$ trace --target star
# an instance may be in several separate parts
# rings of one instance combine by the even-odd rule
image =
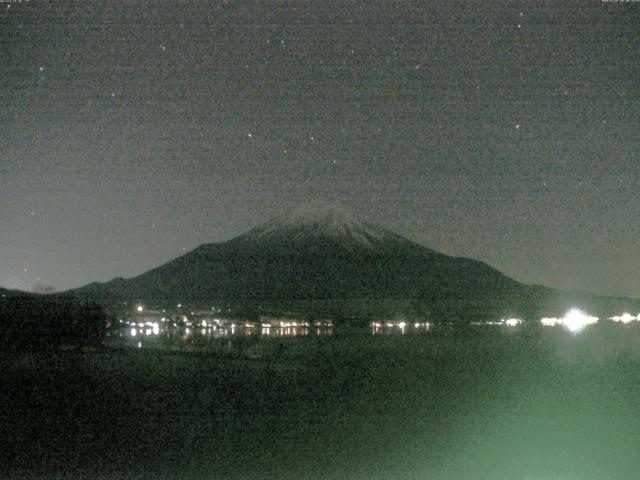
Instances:
[[[166,46],[165,45],[161,45],[161,49],[164,51],[166,51]]]
[[[44,66],[40,66],[39,69],[40,72],[43,72],[44,70]]]
[[[520,125],[519,123],[515,125],[516,130],[517,129],[520,129],[521,125],[521,123]]]
[[[254,137],[253,136],[251,133],[249,133],[246,135],[250,138]]]

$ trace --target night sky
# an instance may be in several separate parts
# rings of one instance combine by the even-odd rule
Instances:
[[[520,281],[563,288],[640,297],[640,3],[585,0],[580,2],[372,1],[211,2],[199,1],[19,2],[0,4],[0,286],[30,290],[51,287],[59,290],[141,273],[204,243],[228,240],[275,214],[309,200],[331,200],[376,223],[443,253],[482,260]]]

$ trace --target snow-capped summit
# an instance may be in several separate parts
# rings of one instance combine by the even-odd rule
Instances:
[[[362,221],[347,209],[333,203],[306,202],[274,218],[242,235],[235,240],[239,243],[254,243],[271,246],[278,245],[291,248],[320,251],[328,246],[337,247],[346,251],[368,251],[396,249],[401,244],[414,247],[413,243],[381,227]]]
[[[294,228],[299,226],[320,225],[339,227],[345,225],[361,223],[352,212],[337,203],[313,201],[303,203],[292,209],[274,218],[270,223],[276,223],[289,228]]]

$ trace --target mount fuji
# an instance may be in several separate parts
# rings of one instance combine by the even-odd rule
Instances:
[[[483,319],[509,315],[531,317],[552,307],[560,309],[567,296],[556,290],[519,283],[484,263],[470,259],[444,255],[407,239],[382,227],[361,221],[354,215],[337,206],[305,203],[226,242],[205,244],[163,265],[130,279],[118,278],[105,283],[94,283],[71,292],[106,305],[126,301],[166,306],[183,303],[202,307],[220,303],[246,315],[266,313],[290,312],[303,315],[363,316],[404,314],[410,317]],[[594,296],[582,296],[591,303]]]

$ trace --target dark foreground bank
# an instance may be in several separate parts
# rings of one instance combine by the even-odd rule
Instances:
[[[81,478],[242,479],[267,478],[352,479],[554,479],[633,479],[640,464],[635,440],[640,437],[640,354],[640,334],[634,329],[593,328],[576,336],[563,332],[491,331],[403,337],[339,336],[280,344],[277,357],[252,360],[157,351],[109,350],[9,354],[2,358],[0,401],[3,478]]]

